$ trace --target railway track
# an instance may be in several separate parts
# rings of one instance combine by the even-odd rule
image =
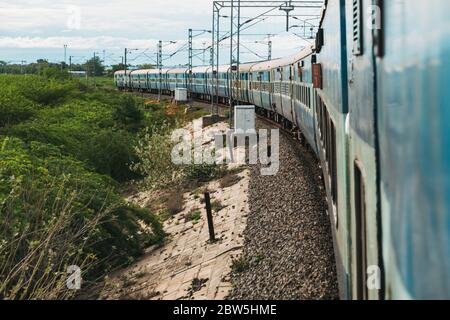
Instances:
[[[261,176],[259,166],[251,167],[250,192],[250,213],[248,217],[248,224],[244,234],[245,238],[244,253],[241,264],[248,266],[245,271],[233,274],[232,279],[235,288],[229,298],[238,300],[243,299],[257,300],[276,299],[290,300],[307,299],[339,299],[339,294],[330,220],[326,212],[327,205],[321,179],[321,171],[317,160],[310,150],[302,146],[292,136],[291,131],[282,129],[280,137],[280,172],[274,176]],[[279,128],[278,124],[263,117],[258,117],[257,127],[266,129]]]

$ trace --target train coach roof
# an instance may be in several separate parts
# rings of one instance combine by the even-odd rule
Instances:
[[[146,74],[150,72],[151,71],[153,71],[153,69],[138,69],[140,70],[135,70],[130,73],[134,75],[139,74]]]
[[[123,70],[119,70],[115,72],[114,71],[114,75],[124,74],[126,72]]]
[[[239,71],[242,72],[249,72],[253,66],[254,66],[259,63],[261,62],[253,62],[251,63],[244,63],[239,65]]]
[[[198,66],[200,67],[195,67],[192,69],[192,73],[207,73],[211,67],[212,66]]]
[[[312,47],[307,47],[299,53],[291,56],[279,59],[277,59],[260,63],[254,65],[251,69],[252,72],[265,71],[285,66],[291,65],[307,57],[312,54],[313,50],[312,51]]]
[[[230,66],[228,65],[220,65],[218,68],[218,72],[221,73],[228,73],[230,69]]]
[[[167,72],[167,74],[184,74],[188,72],[188,69],[184,68],[177,68],[173,69],[169,69]]]

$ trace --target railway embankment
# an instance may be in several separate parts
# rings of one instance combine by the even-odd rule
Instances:
[[[137,205],[159,212],[159,216],[164,220],[164,230],[167,235],[167,241],[161,246],[149,248],[144,256],[126,269],[117,271],[106,280],[100,294],[101,299],[178,300],[223,300],[232,290],[230,276],[234,261],[238,260],[243,248],[243,236],[249,210],[248,188],[250,181],[250,172],[247,168],[229,164],[217,178],[200,185],[194,183],[179,190],[138,191],[129,197],[129,201]],[[210,241],[204,194],[210,194],[216,241]],[[218,123],[206,129],[224,132],[228,127],[226,123]],[[203,147],[207,147],[215,141],[204,141]],[[189,124],[186,128],[193,133],[193,126]],[[161,203],[159,208],[154,206]]]

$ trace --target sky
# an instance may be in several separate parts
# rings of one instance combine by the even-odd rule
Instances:
[[[158,40],[173,41],[164,45],[164,54],[169,55],[187,43],[188,29],[203,30],[212,28],[212,0],[57,0],[0,0],[0,60],[15,63],[22,61],[32,62],[41,58],[54,62],[64,61],[64,45],[67,45],[66,62],[71,55],[74,63],[82,62],[96,54],[105,60],[105,64],[109,65],[121,62],[125,47],[135,49],[128,55],[131,64],[153,63],[156,58],[156,48]],[[310,27],[305,31],[302,23],[291,18],[291,25],[301,24],[298,28],[293,28],[290,33],[285,32],[286,19],[282,17],[271,17],[250,28],[242,39],[242,61],[252,61],[261,60],[268,55],[267,34],[272,34],[273,48],[273,57],[279,57],[295,53],[311,41],[301,39],[310,36]],[[201,49],[209,46],[211,42],[211,34],[197,32],[194,41],[194,47],[199,54],[194,59],[194,65],[202,65],[204,61],[209,64],[209,52],[203,57]],[[165,61],[165,65],[178,65],[187,63],[187,52],[183,51]],[[258,9],[242,9],[242,20],[253,17],[259,13]],[[220,51],[223,61],[229,60],[229,40]],[[231,27],[228,18],[222,18],[221,30],[227,31]],[[296,14],[319,14],[321,9],[306,9]],[[223,15],[229,15],[229,9],[223,9]]]

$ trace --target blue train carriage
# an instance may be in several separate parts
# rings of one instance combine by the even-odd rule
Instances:
[[[167,72],[171,70],[169,69],[162,69],[161,71],[158,69],[157,69],[155,74],[152,73],[152,78],[154,75],[156,84],[155,86],[157,91],[161,90],[163,94],[168,94],[170,90],[169,89],[169,85],[168,83]]]
[[[322,167],[328,202],[328,211],[332,224],[335,253],[341,298],[348,299],[355,297],[353,287],[357,278],[352,271],[355,263],[352,252],[352,243],[359,241],[355,238],[355,233],[350,231],[352,227],[348,189],[349,178],[348,165],[348,154],[349,132],[347,124],[348,111],[346,47],[345,41],[346,33],[340,31],[345,30],[345,7],[342,0],[329,0],[323,11],[315,46],[315,52],[311,57],[311,69],[313,85],[315,92],[313,92],[313,107],[315,123],[315,138]]]
[[[126,90],[132,90],[131,71],[132,72],[131,70],[126,70],[124,74],[124,82]]]
[[[218,98],[220,103],[226,103],[228,99],[227,100],[229,89],[229,65],[221,65],[218,70],[217,75],[213,73],[212,67],[207,67],[206,71],[207,93],[210,98],[218,94],[219,98]],[[216,88],[218,90],[216,93]]]
[[[134,90],[138,90],[139,84],[138,75],[134,74],[137,70],[133,71],[134,70],[129,70],[128,73],[129,73],[130,81],[130,86],[129,88],[134,91]]]
[[[208,66],[203,66],[199,67],[194,67],[192,70],[192,81],[190,90],[193,95],[194,93],[194,96],[204,100],[208,99],[207,98],[208,93],[207,88],[207,71],[212,67]]]
[[[274,61],[266,61],[254,64],[249,71],[249,101],[253,104],[264,109],[264,110],[267,115],[272,117],[275,112],[272,101],[272,95],[273,89],[271,75],[271,65]]]
[[[149,92],[156,92],[158,88],[158,84],[159,70],[157,69],[149,69],[147,73],[147,87]]]
[[[270,70],[271,80],[273,87],[271,98],[272,105],[274,110],[285,119],[292,123],[292,124],[296,122],[293,106],[293,87],[292,87],[294,75],[294,65],[312,51],[308,48],[300,53],[292,56],[272,61],[269,66]]]
[[[119,70],[114,73],[114,81],[115,85],[118,89],[122,90],[126,88],[125,77],[125,71],[123,70]]]
[[[290,67],[288,67],[289,63],[293,62],[290,57],[272,61],[270,65],[271,82],[273,89],[271,95],[272,108],[276,111],[276,119],[274,120],[280,121],[279,115],[287,119],[293,120],[292,113],[291,102],[289,98],[290,72]],[[286,92],[283,90],[286,89]]]
[[[237,90],[236,95],[237,99],[243,103],[251,103],[250,101],[249,90],[249,83],[250,73],[251,67],[256,64],[254,63],[243,63],[245,64],[240,64],[239,69],[239,84],[237,84]]]
[[[379,136],[381,193],[383,254],[385,269],[387,298],[396,299],[450,299],[450,92],[448,85],[450,70],[450,31],[449,22],[450,2],[446,0],[423,1],[415,0],[408,1],[386,0],[381,8],[383,18],[381,28],[373,31],[377,41],[375,46],[378,112],[377,119]]]
[[[172,94],[178,88],[187,88],[187,77],[188,69],[184,68],[174,68],[176,69],[171,69],[167,71],[167,75],[168,89]]]
[[[229,96],[229,84],[230,74],[229,76],[230,69],[229,65],[220,65],[218,69],[218,87],[219,97],[223,98]]]
[[[294,122],[295,127],[299,129],[300,141],[306,141],[317,154],[318,152],[317,143],[315,133],[315,114],[316,99],[317,95],[313,86],[312,77],[312,63],[314,46],[309,46],[303,50],[300,54],[294,57],[295,62],[291,67],[291,73],[292,85],[290,89],[291,93]]]
[[[380,218],[377,167],[377,135],[375,115],[375,92],[376,92],[374,67],[372,30],[368,28],[366,22],[370,21],[369,10],[373,1],[369,0],[358,1],[346,0],[345,12],[341,12],[340,17],[346,16],[346,39],[341,38],[342,43],[341,50],[346,46],[346,67],[347,77],[342,76],[342,83],[346,85],[348,105],[347,111],[343,108],[342,112],[346,117],[345,127],[347,134],[348,156],[348,164],[349,206],[350,210],[349,229],[351,234],[352,244],[350,253],[352,285],[351,290],[353,299],[380,299],[385,297],[381,285],[383,265],[379,236],[382,227]],[[380,287],[375,282],[369,283],[369,277],[373,274],[373,279],[380,278]],[[336,11],[339,3],[335,3]],[[326,41],[324,49],[329,45]]]
[[[136,70],[131,72],[130,75],[132,82],[132,89],[138,91],[146,91],[149,89],[148,84],[148,73],[151,69],[139,69],[141,70]]]

